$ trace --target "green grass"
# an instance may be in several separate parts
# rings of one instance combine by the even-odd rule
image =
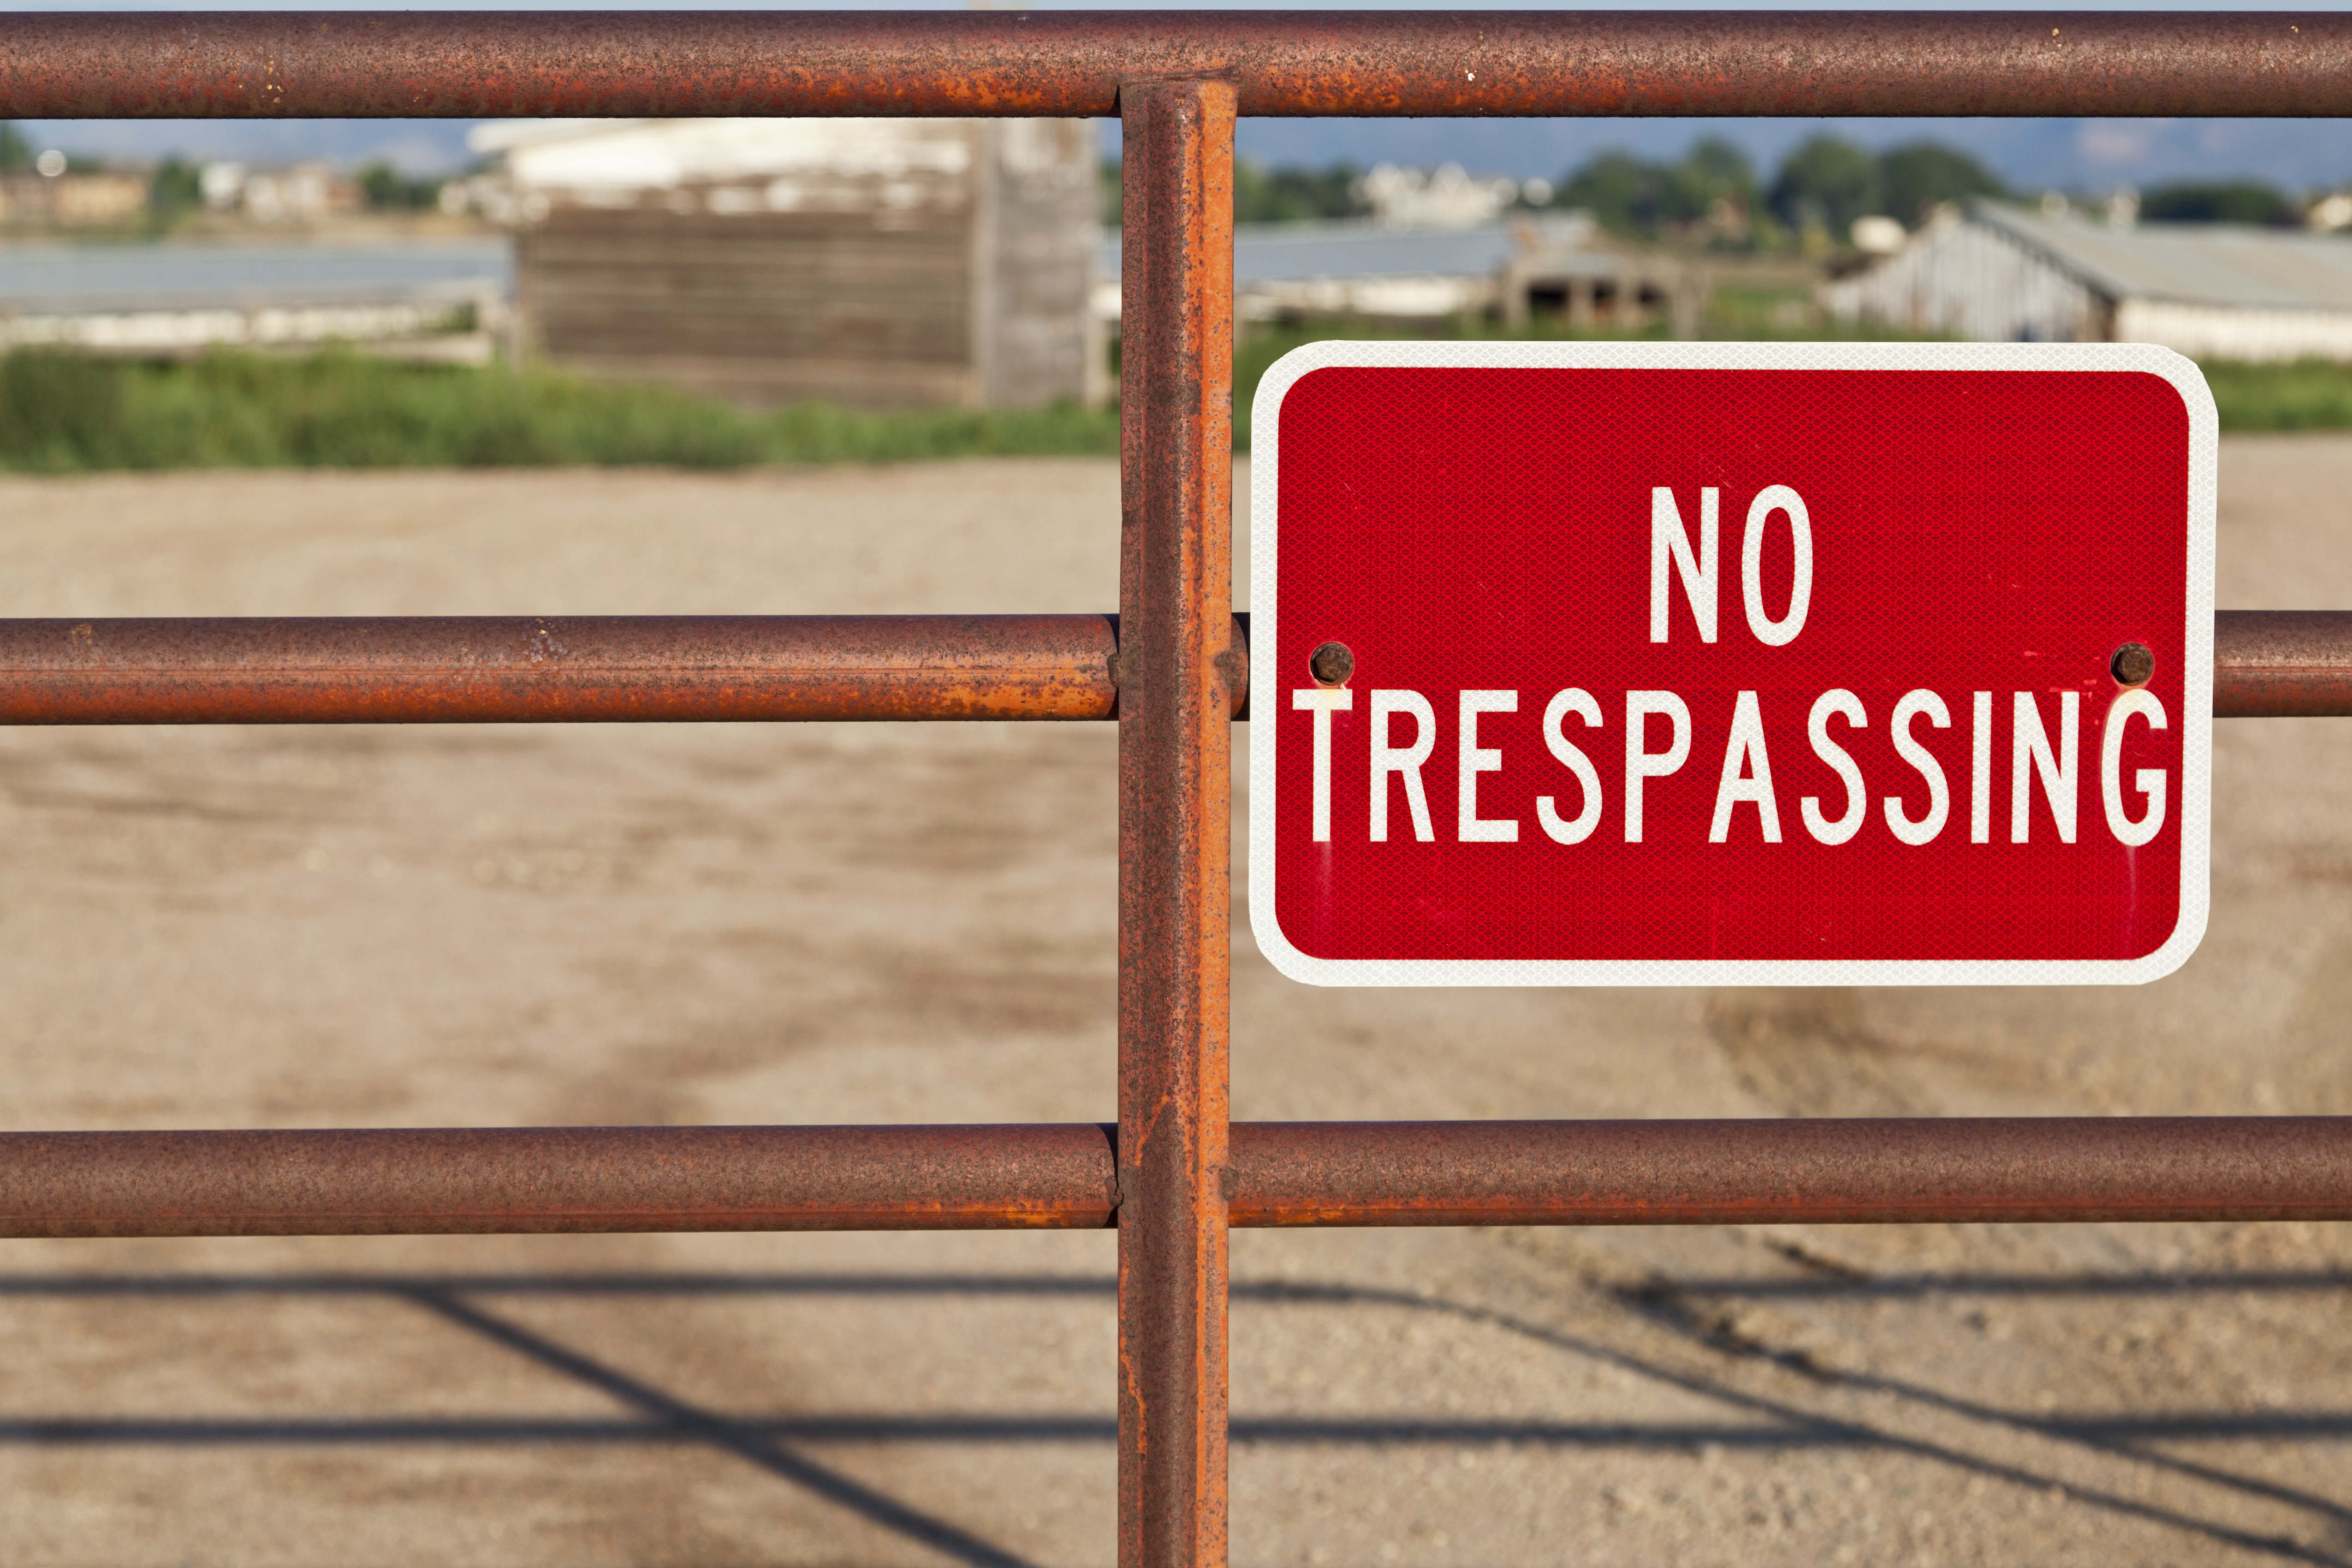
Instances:
[[[1234,429],[1236,448],[1248,448],[1252,405],[1260,379],[1284,354],[1308,343],[1334,339],[1391,341],[1582,341],[1603,339],[1660,340],[1666,334],[1663,326],[1631,334],[1571,330],[1555,321],[1538,321],[1524,330],[1509,331],[1482,320],[1456,320],[1449,322],[1402,325],[1386,321],[1342,321],[1253,325],[1245,328],[1236,344],[1234,358]]]
[[[43,473],[226,467],[455,467],[616,464],[723,468],[768,463],[879,462],[977,455],[1102,454],[1118,451],[1117,412],[1061,405],[1036,411],[942,411],[864,416],[814,403],[761,415],[656,387],[599,385],[549,373],[410,365],[335,350],[299,359],[223,353],[184,364],[154,364],[25,351],[0,359],[0,468]]]
[[[2352,365],[2313,360],[2270,363],[2210,360],[2200,363],[2218,407],[2221,429],[2240,432],[2352,429]]]
[[[546,372],[404,365],[340,350],[298,359],[221,353],[184,364],[152,364],[27,350],[0,358],[0,469],[41,473],[205,468],[335,467],[462,467],[629,464],[704,468],[909,460],[990,455],[1112,455],[1118,451],[1118,411],[1062,405],[1034,411],[937,411],[867,416],[813,403],[762,415],[657,387],[600,385]],[[2202,365],[2227,432],[2352,429],[2352,367],[2316,360],[2271,365],[2214,360]],[[1334,337],[1492,339],[1507,335],[1480,322],[1416,332],[1388,325],[1339,322],[1248,329],[1235,353],[1235,447],[1248,448],[1250,403],[1261,377],[1281,355],[1304,343]],[[1774,321],[1761,303],[1743,302],[1708,324],[1710,336],[1822,336]],[[1527,335],[1555,339],[1581,336],[1550,325]]]
[[[2268,363],[2208,359],[2199,363],[2216,402],[2224,432],[2352,430],[2352,365],[2320,360]],[[1322,325],[1255,329],[1245,335],[1235,354],[1235,445],[1247,448],[1250,404],[1260,378],[1282,354],[1306,342],[1332,338],[1387,339],[1433,336],[1455,339],[1516,336],[1552,339],[1629,336],[1611,333],[1571,333],[1557,328],[1510,335],[1479,322],[1430,332],[1355,323],[1327,323]],[[1776,297],[1726,298],[1730,290],[1717,290],[1704,328],[1709,339],[1808,341],[1916,341],[1914,336],[1869,327],[1842,327],[1839,323],[1787,325],[1772,309]],[[1664,335],[1660,328],[1630,336],[1655,341]]]

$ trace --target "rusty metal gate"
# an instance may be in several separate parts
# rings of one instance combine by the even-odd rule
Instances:
[[[1076,1227],[1118,1229],[1119,1558],[1131,1568],[1224,1559],[1228,1226],[2352,1218],[2352,1118],[1228,1124],[1226,1094],[1230,723],[1247,715],[1247,632],[1231,608],[1232,171],[1236,115],[2352,115],[2352,18],[2314,15],[1004,13],[15,16],[0,24],[0,114],[24,118],[684,115],[1118,116],[1126,131],[1121,593],[1116,616],[566,619],[562,658],[539,658],[542,620],[509,619],[22,621],[0,623],[0,721],[17,723],[1115,719],[1120,729],[1118,1125],[5,1134],[0,1137],[0,1235],[17,1237]],[[2223,614],[2217,624],[2216,714],[2352,714],[2352,614]]]

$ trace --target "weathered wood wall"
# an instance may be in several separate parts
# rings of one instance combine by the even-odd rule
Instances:
[[[1096,404],[1108,395],[1107,337],[1089,309],[1099,250],[1097,144],[1091,121],[1011,120],[979,122],[985,167],[992,177],[982,192],[979,241],[982,251],[980,366],[985,402],[995,406],[1038,406],[1066,397]]]
[[[1087,322],[1096,241],[1094,135],[1087,121],[899,122],[929,141],[901,157],[863,149],[848,166],[754,170],[635,187],[544,188],[527,194],[518,250],[520,298],[532,344],[560,367],[601,379],[655,381],[755,406],[819,399],[856,407],[1023,406],[1101,395],[1100,342]],[[961,155],[941,155],[940,136],[961,142]]]

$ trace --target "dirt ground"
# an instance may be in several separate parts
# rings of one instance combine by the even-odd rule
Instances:
[[[1106,726],[68,730],[0,732],[0,1122],[17,1129],[1108,1119],[1113,1107],[1114,737]],[[1236,1564],[2352,1563],[2352,1226],[2288,1226],[1256,1233],[1234,1237],[1233,1534]],[[1089,1235],[0,1242],[0,1563],[17,1564],[1105,1564],[1113,1556],[1112,1237]],[[2220,725],[2211,931],[2184,973],[2143,990],[1319,992],[1275,976],[1235,921],[1234,1108],[1240,1118],[2352,1111],[2352,721]],[[1116,470],[1105,462],[1022,461],[800,474],[270,474],[0,482],[0,615],[1088,611],[1115,605]],[[2352,441],[2302,437],[2224,445],[2221,602],[2233,607],[2352,607]]]

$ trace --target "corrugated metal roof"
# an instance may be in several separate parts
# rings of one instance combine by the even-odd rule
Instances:
[[[490,122],[469,134],[469,146],[504,154],[509,174],[520,186],[583,191],[667,190],[688,182],[722,182],[813,173],[851,175],[963,174],[972,164],[971,122],[962,120],[853,117],[837,119],[698,118]]]
[[[2053,217],[1990,202],[1972,205],[1970,219],[1995,228],[2112,300],[2144,299],[2228,307],[2294,310],[2352,310],[2352,237],[2224,225],[2147,225],[2118,229],[2070,217]]]
[[[1340,227],[1293,226],[1237,227],[1235,240],[1235,282],[1244,287],[1254,282],[1344,277],[1482,276],[1491,273],[1512,255],[1515,241],[1509,226],[1493,225],[1453,231],[1412,231],[1384,229],[1367,225]]]
[[[1572,243],[1590,234],[1589,225],[1556,222],[1530,231],[1528,224],[1517,221],[1455,230],[1409,230],[1382,227],[1370,223],[1314,223],[1236,226],[1234,246],[1235,285],[1245,289],[1255,284],[1328,279],[1414,277],[1490,277],[1532,237],[1539,244]],[[1102,276],[1119,276],[1119,238],[1114,234],[1105,238]],[[1600,252],[1579,256],[1599,273],[1612,270],[1615,260]]]
[[[402,293],[439,285],[490,285],[503,296],[511,292],[511,245],[503,237],[356,244],[236,243],[138,246],[29,246],[0,247],[0,305],[32,314],[100,310],[173,309]]]

